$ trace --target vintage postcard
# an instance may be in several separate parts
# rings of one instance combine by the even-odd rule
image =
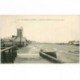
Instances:
[[[0,33],[1,41],[1,45],[0,56],[1,56],[0,60],[2,64],[5,63],[9,63],[13,64],[20,63],[53,63],[79,63],[79,51],[80,29],[80,16],[76,15],[0,15],[1,25]]]

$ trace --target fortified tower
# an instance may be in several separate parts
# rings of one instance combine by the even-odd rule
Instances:
[[[23,38],[23,28],[21,27],[22,28],[18,28],[17,31],[17,35],[14,41],[14,42],[18,47],[22,47],[27,45],[27,40],[24,36]]]
[[[22,37],[23,35],[23,28],[18,28],[17,31],[17,37]]]

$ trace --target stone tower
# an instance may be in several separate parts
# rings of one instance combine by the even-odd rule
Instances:
[[[19,47],[26,46],[27,42],[26,44],[26,39],[27,38],[23,37],[23,28],[21,27],[22,28],[18,28],[17,31],[17,35],[14,41],[15,44]]]
[[[17,37],[22,37],[23,35],[23,29],[22,28],[18,28],[17,31]]]

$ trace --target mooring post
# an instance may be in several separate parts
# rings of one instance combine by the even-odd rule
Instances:
[[[5,52],[4,50],[1,54],[1,63],[5,63],[6,60],[5,59],[6,55],[5,57]]]
[[[13,57],[13,53],[12,48],[10,48],[9,53],[10,56],[9,57],[10,63],[13,63],[14,62]]]

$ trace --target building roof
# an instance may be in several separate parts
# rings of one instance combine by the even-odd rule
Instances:
[[[21,39],[22,42],[26,42],[26,38],[24,37],[23,36],[20,40],[20,37],[16,37],[14,41],[15,42],[20,42]]]

